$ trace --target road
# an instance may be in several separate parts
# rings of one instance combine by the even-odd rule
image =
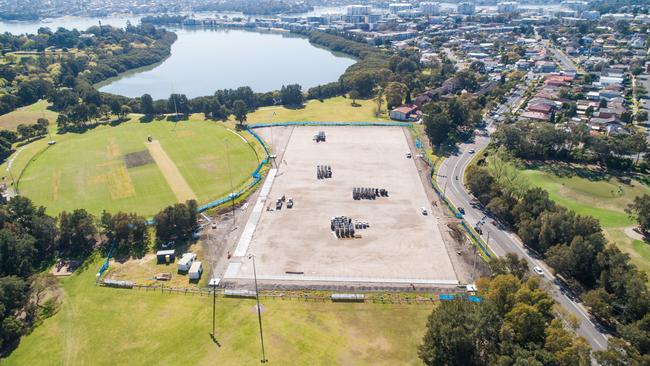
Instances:
[[[607,336],[601,333],[591,321],[587,311],[581,304],[574,301],[555,284],[555,278],[548,267],[541,261],[535,258],[532,253],[525,249],[521,241],[514,233],[501,229],[493,224],[490,218],[484,219],[486,215],[483,211],[477,208],[473,208],[471,203],[476,199],[466,191],[464,184],[464,172],[474,156],[467,151],[471,150],[480,151],[489,145],[490,137],[482,136],[477,136],[474,142],[460,145],[458,154],[450,157],[443,162],[438,172],[437,183],[444,191],[447,198],[458,207],[463,207],[466,211],[464,218],[468,225],[476,225],[479,221],[484,220],[482,227],[483,239],[487,241],[489,235],[489,247],[496,255],[501,256],[511,252],[526,260],[531,268],[537,266],[545,270],[541,280],[549,290],[554,299],[568,312],[572,314],[581,322],[577,333],[586,338],[595,351],[607,348]],[[501,114],[512,109],[517,109],[520,105],[522,97],[516,93],[497,109],[497,113]],[[489,130],[494,122],[489,117],[486,122]],[[537,275],[531,271],[533,277]],[[524,90],[521,86],[520,92]]]
[[[575,71],[578,69],[577,68],[573,61],[563,52],[551,46],[547,46],[547,48],[560,63],[563,71]]]

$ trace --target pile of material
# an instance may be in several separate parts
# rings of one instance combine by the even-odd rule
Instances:
[[[353,200],[374,200],[379,197],[388,197],[388,192],[386,189],[372,188],[359,188],[355,187],[353,190]]]
[[[354,221],[350,218],[345,216],[338,216],[331,219],[331,229],[335,234],[339,238],[360,238],[360,235],[355,235],[356,230],[369,228],[370,226],[368,222],[358,221]]]
[[[327,165],[318,165],[317,168],[317,179],[323,179],[332,178],[332,171],[331,166]]]

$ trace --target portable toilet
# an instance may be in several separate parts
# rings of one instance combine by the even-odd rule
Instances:
[[[196,254],[194,253],[184,253],[181,258],[178,262],[177,269],[178,267],[178,272],[188,272],[196,258]]]
[[[200,279],[202,272],[202,263],[199,261],[194,261],[191,266],[188,272],[189,278],[191,280],[196,280]]]

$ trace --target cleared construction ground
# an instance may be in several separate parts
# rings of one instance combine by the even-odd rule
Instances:
[[[457,278],[441,235],[438,218],[430,212],[431,207],[414,161],[406,156],[410,149],[403,129],[398,127],[297,127],[291,129],[286,149],[278,155],[276,170],[272,169],[260,192],[255,209],[244,229],[224,276],[225,280],[251,280],[253,275],[252,262],[246,257],[253,253],[256,258],[258,280],[269,282],[284,281],[382,283],[452,285],[457,283]],[[330,220],[337,216],[345,216],[369,224],[369,228],[356,230],[357,238],[337,238],[330,226]],[[353,200],[354,187],[371,187],[388,190],[388,196],[371,199]],[[317,165],[331,166],[332,178],[317,179]],[[284,204],[281,210],[276,210],[276,200],[284,195],[293,199],[294,205],[290,210]],[[325,131],[327,138],[326,142],[314,142],[313,137],[320,131]],[[427,208],[428,216],[421,212],[422,207]]]

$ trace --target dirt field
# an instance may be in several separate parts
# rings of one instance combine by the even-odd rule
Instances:
[[[164,150],[158,141],[155,140],[146,144],[150,154],[158,166],[169,186],[176,196],[179,202],[184,202],[191,199],[196,199],[196,196],[174,163]]]
[[[281,145],[280,140],[284,137],[290,140],[285,151],[278,154],[278,168],[268,197],[264,200],[264,187],[260,196],[264,201],[264,209],[256,225],[250,218],[247,227],[253,230],[252,240],[240,239],[233,259],[224,275],[226,279],[251,279],[252,265],[245,255],[256,254],[258,279],[270,281],[295,281],[432,284],[451,285],[458,281],[441,236],[439,218],[432,214],[425,216],[420,213],[420,207],[431,207],[413,159],[407,159],[405,155],[410,150],[403,129],[394,127],[371,128],[365,127],[298,127],[276,132],[273,145]],[[330,218],[343,215],[368,222],[371,228],[357,231],[363,236],[358,239],[337,239],[330,229]],[[352,199],[352,187],[386,188],[390,196],[376,199],[356,201]],[[283,195],[294,198],[295,208],[267,211],[268,206],[275,208],[275,199]],[[333,174],[331,179],[317,180],[316,165],[331,165]],[[327,133],[327,143],[316,143],[311,139],[320,129]]]

